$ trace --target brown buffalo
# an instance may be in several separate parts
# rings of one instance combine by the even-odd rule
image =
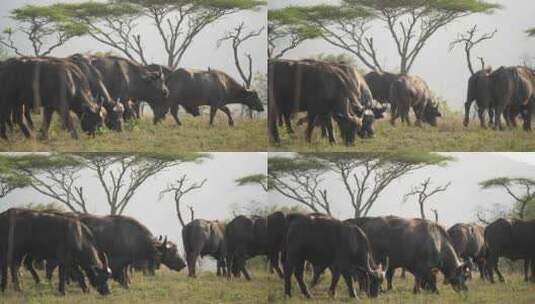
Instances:
[[[483,226],[476,224],[470,224],[458,223],[449,228],[447,231],[450,238],[451,242],[459,257],[466,261],[473,260],[477,265],[480,273],[481,279],[485,279],[486,275],[485,260],[486,262],[487,248],[485,243],[484,234],[485,229]]]
[[[196,219],[185,225],[182,231],[182,236],[189,276],[192,277],[196,277],[196,268],[197,258],[209,255],[217,260],[217,275],[226,275],[226,269],[225,260],[227,252],[224,236],[225,227],[224,223],[217,221],[209,221],[201,219]]]
[[[169,75],[167,82],[170,92],[167,103],[170,108],[170,112],[178,125],[181,125],[178,115],[178,109],[179,105],[183,106],[188,112],[195,116],[199,115],[199,106],[205,105],[210,106],[210,126],[212,126],[215,115],[218,109],[227,114],[229,126],[233,126],[234,124],[228,104],[237,103],[245,105],[256,111],[265,111],[256,91],[248,89],[241,85],[234,79],[222,71],[211,69],[207,70],[179,69]]]
[[[441,117],[441,114],[438,109],[438,105],[433,101],[432,94],[429,88],[424,80],[417,76],[402,75],[395,80],[392,84],[390,92],[390,99],[392,112],[391,123],[394,125],[397,118],[401,116],[401,120],[409,125],[411,124],[409,116],[409,112],[412,107],[416,117],[416,125],[420,126],[422,121],[428,123],[433,126],[437,126],[437,117]]]
[[[476,102],[481,128],[486,128],[485,113],[487,110],[489,114],[489,122],[492,123],[494,115],[490,83],[490,75],[492,71],[491,67],[486,69],[483,69],[470,76],[468,83],[467,96],[465,104],[465,111],[464,126],[468,126],[470,110],[473,101]]]

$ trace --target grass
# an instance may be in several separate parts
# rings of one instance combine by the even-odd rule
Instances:
[[[0,298],[0,302],[11,303],[111,303],[115,304],[156,303],[303,303],[343,303],[356,301],[348,297],[346,288],[342,278],[338,284],[337,295],[334,301],[326,294],[330,281],[327,274],[313,291],[313,300],[307,300],[300,294],[296,281],[292,279],[293,297],[289,299],[285,298],[283,291],[283,282],[274,275],[260,270],[252,270],[253,280],[248,282],[241,278],[228,281],[208,272],[201,273],[197,279],[188,278],[184,272],[178,273],[162,269],[153,277],[148,277],[138,273],[134,274],[131,287],[127,291],[114,282],[111,283],[112,294],[108,296],[100,296],[93,290],[88,294],[83,294],[75,284],[68,286],[66,297],[59,296],[57,292],[57,277],[51,283],[45,282],[38,286],[34,284],[29,273],[23,271],[23,293],[18,293],[10,289]],[[362,303],[510,303],[520,304],[535,303],[535,283],[524,283],[520,274],[506,274],[506,284],[482,282],[475,273],[474,278],[468,284],[469,292],[465,295],[455,293],[450,286],[439,284],[440,295],[425,293],[417,295],[412,294],[413,277],[409,274],[406,279],[394,278],[394,290],[382,294],[376,299],[361,298]]]
[[[388,117],[376,122],[376,136],[371,139],[363,139],[357,138],[353,146],[345,146],[337,136],[337,144],[331,145],[326,138],[321,138],[320,128],[315,128],[311,144],[304,142],[304,132],[305,126],[296,126],[294,121],[295,134],[287,134],[285,127],[279,128],[282,143],[271,145],[270,150],[275,151],[331,152],[346,151],[396,151],[400,150],[413,151],[438,151],[442,152],[453,151],[531,151],[535,150],[535,132],[523,132],[520,124],[517,129],[502,131],[495,131],[491,129],[481,129],[478,120],[472,120],[467,128],[462,125],[463,118],[461,114],[450,113],[446,118],[440,119],[436,128],[426,125],[419,127],[402,125],[398,119],[396,126],[390,126]]]
[[[21,132],[16,128],[15,134],[11,134],[9,143],[0,139],[0,151],[50,151],[73,152],[86,151],[97,152],[162,152],[166,153],[175,152],[200,151],[267,151],[266,120],[262,119],[251,120],[235,116],[235,127],[229,127],[225,116],[220,112],[215,118],[214,127],[208,127],[208,117],[204,115],[197,118],[187,115],[181,116],[182,126],[176,126],[173,119],[169,116],[163,123],[153,126],[151,117],[144,117],[140,120],[127,123],[123,132],[119,133],[105,129],[94,138],[88,136],[79,130],[80,140],[73,140],[67,131],[63,130],[56,115],[50,130],[48,141],[42,141],[34,138],[30,139],[25,139]],[[40,116],[35,115],[36,127],[40,125]]]

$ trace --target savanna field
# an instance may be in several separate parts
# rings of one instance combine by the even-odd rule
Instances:
[[[267,147],[266,124],[266,119],[249,119],[234,115],[235,124],[233,128],[228,125],[226,116],[220,113],[215,118],[213,127],[208,126],[209,117],[205,115],[195,118],[188,115],[181,115],[182,126],[177,126],[173,119],[169,116],[161,123],[153,126],[152,117],[146,116],[138,120],[126,122],[123,132],[118,133],[104,128],[93,138],[85,134],[78,127],[79,140],[73,140],[68,132],[62,129],[59,119],[55,114],[49,133],[49,140],[26,139],[16,126],[14,134],[7,135],[11,138],[9,142],[0,140],[0,151],[17,151],[21,152],[36,151],[65,151],[76,152],[81,151],[104,152],[140,152],[163,153],[186,151],[265,151]],[[40,115],[35,115],[36,130],[40,127]]]
[[[447,113],[444,118],[439,119],[437,128],[425,124],[421,127],[402,125],[398,119],[396,126],[391,126],[388,116],[375,122],[375,137],[371,139],[362,139],[357,137],[353,146],[345,146],[338,135],[336,145],[330,145],[327,138],[321,138],[321,131],[318,127],[314,129],[311,145],[304,141],[304,132],[307,125],[297,126],[295,118],[293,122],[294,134],[288,134],[284,126],[278,128],[281,138],[281,143],[269,146],[271,151],[335,152],[342,151],[350,152],[389,151],[440,151],[444,152],[451,151],[535,151],[535,132],[524,132],[521,127],[521,120],[516,121],[520,125],[515,129],[507,129],[503,131],[496,131],[490,128],[486,129],[481,128],[477,119],[471,119],[468,127],[463,126],[463,115],[459,113]],[[338,132],[336,124],[334,133]],[[411,117],[413,124],[415,117]]]
[[[4,296],[0,298],[0,303],[112,303],[116,304],[153,303],[347,303],[356,301],[348,297],[343,279],[339,282],[335,299],[330,298],[327,293],[331,277],[326,273],[322,278],[319,285],[312,290],[313,299],[307,301],[300,292],[296,280],[292,279],[293,297],[286,300],[283,290],[283,282],[275,275],[262,270],[252,269],[252,280],[248,282],[241,278],[228,281],[210,272],[204,272],[196,279],[188,278],[185,271],[178,273],[162,269],[153,278],[139,273],[133,274],[131,287],[127,291],[114,282],[111,283],[111,296],[100,296],[94,289],[88,294],[83,294],[77,286],[71,283],[68,287],[66,297],[59,296],[57,290],[57,277],[54,276],[52,283],[45,280],[38,286],[34,284],[29,273],[23,270],[23,293],[18,293],[9,288]],[[519,274],[506,274],[506,283],[491,284],[480,280],[478,274],[474,272],[474,277],[468,284],[469,292],[465,295],[455,293],[450,286],[439,283],[439,295],[423,292],[417,296],[412,294],[413,279],[411,275],[402,280],[397,274],[393,281],[394,291],[383,293],[376,299],[361,298],[360,303],[510,303],[520,304],[535,303],[535,284],[524,282]],[[305,281],[310,282],[311,277],[308,273]],[[44,272],[39,272],[40,276],[44,278]],[[438,276],[439,282],[442,282],[442,277]]]

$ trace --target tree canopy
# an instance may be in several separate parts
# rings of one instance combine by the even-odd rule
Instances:
[[[409,72],[419,54],[427,42],[437,30],[457,19],[474,13],[490,13],[495,9],[499,9],[499,5],[478,0],[359,0],[342,0],[340,5],[320,5],[299,7],[293,6],[282,9],[287,14],[279,13],[292,17],[285,19],[292,24],[305,26],[329,43],[351,53],[370,69],[384,71],[383,63],[379,61],[380,51],[375,44],[373,36],[369,31],[377,25],[372,21],[378,21],[386,25],[387,32],[393,41],[400,60],[399,65],[400,72],[405,74]]]
[[[503,189],[514,201],[514,210],[515,216],[521,219],[524,219],[529,205],[535,198],[535,179],[523,177],[497,177],[480,182],[481,189]]]

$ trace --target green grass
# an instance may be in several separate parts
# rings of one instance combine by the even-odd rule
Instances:
[[[326,152],[349,151],[396,151],[400,150],[417,151],[535,151],[535,132],[524,132],[520,125],[517,129],[502,131],[495,131],[491,129],[480,129],[478,120],[472,120],[467,128],[462,125],[463,117],[459,114],[449,114],[446,118],[440,119],[437,128],[426,125],[419,127],[402,125],[398,119],[396,126],[390,126],[388,118],[376,122],[376,136],[371,139],[363,139],[357,138],[353,146],[345,146],[337,136],[337,144],[331,145],[326,138],[321,138],[321,132],[319,128],[315,128],[311,144],[304,142],[304,126],[296,126],[294,121],[295,134],[287,134],[285,127],[279,128],[281,139],[281,144],[271,144],[270,151],[295,151]]]
[[[108,296],[100,296],[93,290],[88,294],[83,294],[75,284],[68,286],[66,297],[59,296],[57,292],[57,277],[51,283],[45,281],[38,286],[34,284],[29,273],[23,271],[23,292],[18,293],[10,289],[0,298],[0,302],[11,303],[111,303],[115,304],[154,303],[332,303],[356,302],[348,297],[346,288],[342,278],[338,284],[337,295],[334,302],[328,295],[327,290],[330,282],[328,274],[324,275],[319,285],[312,291],[313,300],[306,300],[300,293],[296,281],[292,278],[293,298],[286,299],[283,292],[283,282],[274,275],[258,270],[252,270],[252,281],[246,281],[242,278],[229,281],[207,272],[201,273],[197,279],[188,278],[184,272],[178,273],[167,270],[160,270],[153,278],[137,273],[133,275],[131,289],[125,290],[113,281],[111,284],[112,294]],[[506,284],[499,283],[493,284],[481,281],[475,273],[474,279],[468,282],[469,292],[465,295],[455,293],[450,286],[439,284],[440,295],[425,293],[417,295],[412,294],[413,277],[409,274],[406,279],[394,278],[394,290],[382,294],[376,299],[361,298],[362,303],[506,303],[524,304],[535,302],[535,284],[524,282],[519,274],[506,274]],[[305,280],[310,281],[310,275]]]
[[[80,140],[73,140],[68,132],[62,129],[56,115],[55,119],[49,133],[49,141],[42,141],[34,138],[30,139],[25,139],[21,132],[16,128],[15,134],[11,134],[9,143],[0,139],[0,151],[55,151],[70,152],[87,151],[126,152],[161,152],[166,153],[192,151],[266,151],[267,147],[266,126],[266,119],[252,120],[235,117],[235,127],[229,127],[225,116],[221,113],[216,116],[214,127],[208,127],[208,117],[204,115],[197,118],[187,115],[181,116],[182,126],[176,126],[173,119],[169,116],[163,123],[154,126],[150,117],[145,117],[138,121],[127,123],[123,132],[119,133],[105,129],[94,138],[88,136],[79,130]],[[37,129],[40,124],[40,116],[34,114]]]

